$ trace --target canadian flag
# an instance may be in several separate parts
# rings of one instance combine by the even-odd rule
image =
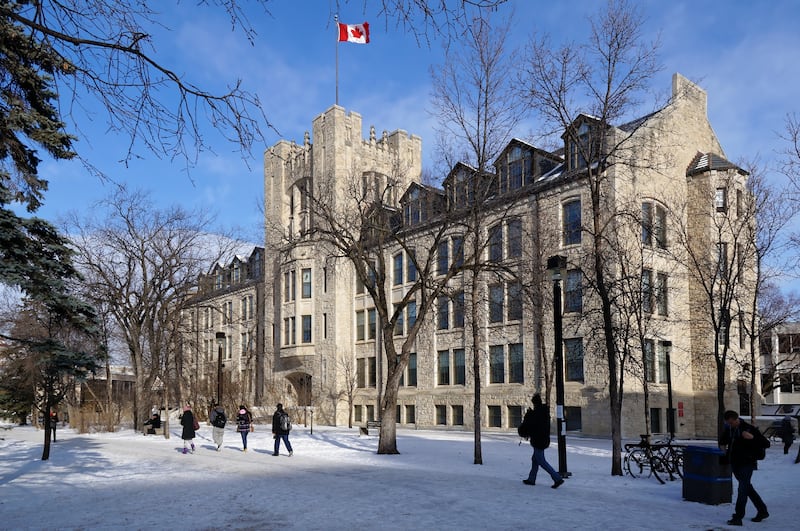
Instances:
[[[338,23],[339,31],[339,35],[338,42],[349,42],[361,44],[369,43],[369,24],[365,22],[361,24],[348,24]]]

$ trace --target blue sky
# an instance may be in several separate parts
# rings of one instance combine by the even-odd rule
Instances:
[[[199,165],[187,176],[181,163],[158,159],[139,148],[140,158],[121,165],[129,140],[109,133],[102,113],[80,123],[83,134],[76,148],[115,180],[151,192],[158,205],[178,204],[215,210],[221,227],[237,227],[250,241],[261,241],[259,208],[263,192],[262,151],[281,138],[301,142],[314,117],[335,103],[336,30],[330,17],[332,1],[317,0],[302,2],[275,0],[269,4],[270,15],[259,8],[248,8],[248,16],[258,35],[252,47],[239,32],[233,32],[225,14],[184,1],[172,7],[163,21],[172,30],[157,33],[154,40],[158,59],[196,84],[222,90],[226,83],[241,77],[245,89],[259,94],[267,115],[280,134],[267,130],[267,144],[254,147],[251,160],[243,160],[236,147],[225,143],[209,126],[206,133],[215,145],[214,153],[202,153]],[[783,146],[779,138],[786,113],[800,110],[797,98],[800,76],[795,57],[800,49],[800,3],[791,0],[766,2],[694,0],[665,2],[645,0],[638,3],[647,18],[646,36],[660,36],[663,70],[653,82],[652,91],[663,94],[669,90],[672,73],[679,72],[700,84],[708,93],[709,117],[730,161],[756,157],[768,163]],[[362,114],[365,137],[373,124],[377,131],[400,129],[422,136],[425,164],[433,158],[433,124],[430,115],[430,66],[442,63],[441,43],[419,44],[412,35],[379,17],[371,1],[364,14],[362,2],[354,0],[340,9],[340,20],[346,23],[371,22],[371,44],[363,45],[344,43],[339,46],[339,105]],[[509,42],[520,45],[527,41],[533,28],[551,34],[554,41],[586,42],[588,16],[596,11],[602,2],[587,0],[553,2],[512,0],[498,10],[496,17],[515,11]],[[71,210],[84,211],[110,192],[110,186],[89,175],[79,164],[46,162],[41,169],[51,186],[39,215],[53,221]],[[530,123],[514,134],[528,139]]]

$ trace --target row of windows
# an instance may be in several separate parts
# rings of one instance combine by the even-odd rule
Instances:
[[[506,321],[516,321],[522,319],[522,288],[520,282],[510,282],[503,284],[493,284],[489,286],[489,323],[502,323],[505,315]]]
[[[288,302],[296,300],[296,270],[289,270],[284,272],[284,302]],[[301,299],[310,299],[312,296],[312,277],[310,268],[303,268],[300,273],[301,275]]]
[[[289,346],[297,344],[297,319],[295,316],[285,317],[283,321],[284,322],[283,345],[285,346]],[[312,315],[300,315],[300,330],[301,334],[300,338],[300,342],[304,344],[312,343]]]
[[[233,301],[224,301],[221,309],[207,306],[202,309],[204,310],[203,317],[205,330],[213,330],[216,326],[216,316],[217,312],[221,313],[222,320],[222,324],[225,325],[234,323],[234,305]],[[254,306],[254,299],[253,294],[240,298],[239,309],[239,315],[240,321],[248,321],[253,319],[255,315]]]
[[[434,409],[435,414],[434,423],[439,426],[464,426],[464,405],[457,405],[435,404]],[[401,424],[416,424],[416,407],[412,404],[398,404],[396,411],[396,423]],[[503,418],[503,406],[497,405],[488,405],[486,409],[486,426],[500,428],[504,427]],[[354,421],[358,423],[377,420],[375,416],[375,405],[354,405]],[[518,426],[522,422],[524,413],[523,406],[511,405],[505,406],[506,412],[506,426],[510,428]],[[579,411],[576,418],[580,418],[580,408],[566,408],[572,411],[572,417],[576,416],[574,409]],[[569,430],[575,427],[568,426]]]

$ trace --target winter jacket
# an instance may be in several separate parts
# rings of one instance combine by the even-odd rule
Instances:
[[[532,409],[528,409],[523,420],[523,428],[526,433],[530,434],[530,443],[534,448],[545,449],[549,447],[550,443],[550,422],[549,411],[547,405],[537,405]]]
[[[180,418],[180,422],[182,426],[182,440],[190,440],[195,438],[196,433],[194,427],[194,418],[192,410],[184,411]]]
[[[252,420],[252,416],[250,412],[245,409],[243,414],[241,409],[237,417],[237,432],[249,432],[251,426]]]
[[[209,417],[209,421],[213,427],[224,428],[227,419],[225,415],[224,410],[221,406],[216,406],[211,412]],[[219,422],[217,421],[219,416]],[[219,423],[222,426],[218,426]]]
[[[764,437],[756,427],[744,421],[739,418],[739,425],[735,428],[725,425],[719,440],[720,447],[727,445],[727,455],[729,463],[734,466],[743,465],[757,466],[757,457],[759,450],[764,444]],[[747,439],[742,436],[743,432],[748,432],[753,435],[753,439]]]
[[[280,424],[280,418],[282,414],[286,414],[284,409],[280,409],[275,411],[273,415],[272,426],[272,432],[276,435],[288,435],[289,431],[281,429]]]

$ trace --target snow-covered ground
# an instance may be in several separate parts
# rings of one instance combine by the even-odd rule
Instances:
[[[573,474],[561,488],[553,491],[549,477],[541,470],[536,487],[522,484],[530,465],[531,447],[510,434],[483,433],[482,444],[483,465],[473,465],[472,433],[400,430],[398,436],[399,455],[376,455],[377,436],[359,436],[357,429],[314,427],[313,435],[304,426],[296,426],[291,435],[295,456],[272,457],[272,440],[268,426],[258,425],[249,438],[248,453],[242,452],[240,436],[226,428],[224,450],[217,453],[211,441],[211,428],[203,424],[196,440],[197,452],[183,456],[180,432],[173,428],[170,440],[130,431],[84,435],[60,428],[48,461],[41,461],[43,432],[30,427],[17,427],[0,433],[0,517],[1,529],[268,529],[289,528],[309,530],[394,529],[436,530],[449,529],[519,530],[524,529],[723,529],[733,510],[731,504],[712,505],[683,501],[681,481],[661,485],[653,478],[611,477],[610,441],[568,437],[568,468]],[[759,524],[748,521],[755,513],[750,504],[744,526],[762,529],[800,529],[800,465],[793,464],[797,446],[785,457],[780,444],[773,444],[753,479],[772,516]],[[558,467],[555,441],[547,452],[548,461]]]

